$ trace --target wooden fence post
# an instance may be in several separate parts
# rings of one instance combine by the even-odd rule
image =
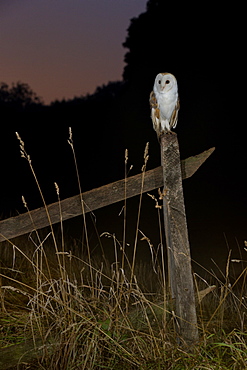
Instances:
[[[168,259],[168,270],[169,282],[176,318],[176,327],[179,339],[183,344],[190,345],[194,343],[198,340],[198,332],[193,279],[191,268],[191,259],[185,210],[183,194],[181,170],[179,147],[176,133],[162,135],[161,140],[161,163],[163,167],[164,184],[163,199],[164,219],[166,240]]]

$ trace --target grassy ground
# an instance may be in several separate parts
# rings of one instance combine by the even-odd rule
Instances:
[[[35,251],[32,258],[22,252],[18,259],[19,249],[15,253],[15,266],[5,267],[5,276],[2,281],[1,298],[0,332],[1,338],[0,345],[3,350],[17,344],[28,343],[28,347],[21,347],[23,354],[34,348],[30,341],[39,349],[25,361],[27,368],[60,369],[237,369],[245,369],[247,365],[246,325],[245,320],[246,310],[245,297],[242,285],[230,286],[227,278],[223,281],[215,278],[215,288],[197,304],[198,324],[200,338],[193,348],[178,346],[174,324],[175,318],[166,293],[164,302],[162,274],[160,269],[156,274],[150,265],[136,265],[132,283],[130,267],[122,268],[120,263],[116,262],[110,266],[100,261],[81,259],[66,252],[62,254],[52,252],[51,248],[47,253],[43,247]],[[203,288],[207,286],[207,282],[195,277],[197,283]],[[150,280],[157,288],[155,292],[149,292]],[[16,346],[14,352],[19,354]]]
[[[87,230],[87,218],[83,216],[83,240],[76,242],[66,241],[62,221],[58,235],[51,224],[49,230],[41,232],[34,231],[24,243],[23,238],[1,243],[1,264],[0,268],[1,280],[0,346],[1,350],[0,363],[2,369],[91,369],[177,369],[247,369],[246,310],[246,291],[245,287],[246,271],[244,264],[240,274],[233,279],[230,272],[233,262],[230,255],[224,272],[219,276],[211,272],[205,278],[194,274],[199,336],[199,341],[189,348],[179,342],[179,336],[175,329],[177,321],[166,282],[165,252],[162,241],[156,256],[150,240],[150,263],[137,262],[135,257],[139,239],[145,237],[139,233],[137,220],[135,241],[131,257],[127,256],[124,224],[123,229],[122,241],[117,240],[116,236],[106,233],[98,237],[100,242],[107,237],[111,242],[115,257],[111,264],[103,255],[92,256]],[[21,141],[21,154],[28,160],[32,171],[35,176],[30,159]],[[203,297],[201,292],[208,288],[208,294]],[[73,142],[70,136],[70,144],[73,151]],[[143,169],[145,173],[146,156]]]

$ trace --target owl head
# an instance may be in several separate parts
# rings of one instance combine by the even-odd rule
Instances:
[[[156,77],[155,79],[153,91],[156,93],[163,94],[170,92],[176,93],[177,91],[177,82],[175,76],[169,73],[159,73]]]

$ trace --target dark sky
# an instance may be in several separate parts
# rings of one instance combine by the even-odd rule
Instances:
[[[234,248],[234,259],[239,253],[239,248],[244,253],[244,242],[247,238],[247,203],[245,174],[247,163],[246,148],[245,97],[244,34],[241,8],[226,6],[217,12],[206,3],[194,10],[194,6],[182,5],[176,13],[176,3],[162,3],[163,11],[154,16],[151,10],[133,22],[128,46],[125,50],[122,45],[126,38],[130,20],[145,11],[146,0],[70,0],[52,1],[25,0],[20,1],[0,1],[0,43],[1,47],[0,80],[10,84],[17,81],[26,82],[47,104],[56,99],[68,98],[94,92],[96,87],[114,80],[121,80],[124,64],[123,59],[126,52],[130,49],[127,74],[132,80],[131,89],[113,106],[116,112],[105,109],[104,99],[96,105],[102,116],[91,123],[90,101],[82,115],[81,107],[74,106],[72,110],[56,111],[56,107],[45,107],[44,116],[30,115],[25,125],[17,119],[1,128],[6,148],[2,147],[2,171],[6,179],[2,186],[10,195],[10,201],[6,198],[7,216],[10,209],[24,212],[19,194],[24,194],[30,203],[37,195],[31,188],[35,186],[27,164],[20,156],[14,132],[18,131],[24,140],[49,203],[51,194],[57,198],[52,186],[55,180],[61,188],[61,199],[78,193],[73,164],[63,168],[71,159],[71,153],[67,143],[69,125],[73,127],[73,132],[83,185],[88,185],[83,191],[123,178],[124,174],[124,149],[129,148],[129,165],[134,164],[134,171],[139,172],[143,163],[143,153],[146,142],[150,141],[150,156],[148,170],[160,164],[159,146],[151,123],[148,99],[157,72],[170,71],[177,77],[181,104],[177,131],[182,159],[197,154],[211,147],[216,146],[215,152],[191,179],[184,181],[184,192],[192,253],[195,260],[209,263],[213,257],[224,269],[228,248]],[[140,227],[157,247],[159,242],[156,215],[152,200],[145,194]],[[122,206],[118,204],[106,212],[110,215],[105,217],[105,208],[96,212],[99,231],[118,232],[124,222],[118,216]],[[139,201],[135,198],[129,207],[128,220],[135,219]],[[45,115],[49,108],[48,120]]]
[[[45,0],[0,0],[0,43],[1,47],[0,74],[0,80],[9,84],[18,81],[28,83],[33,90],[48,104],[56,99],[71,98],[94,92],[95,88],[109,81],[121,80],[124,64],[123,60],[126,50],[122,47],[131,18],[136,17],[146,9],[146,0],[61,0],[57,1]]]

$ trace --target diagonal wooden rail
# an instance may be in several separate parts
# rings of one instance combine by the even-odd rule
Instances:
[[[142,173],[137,175],[111,183],[106,185],[63,200],[59,202],[54,203],[47,206],[47,210],[43,207],[17,216],[0,221],[0,242],[6,240],[25,234],[34,230],[44,228],[50,224],[47,214],[48,210],[51,223],[54,224],[62,220],[66,220],[80,215],[84,212],[86,213],[106,206],[137,195],[141,193]],[[215,147],[203,152],[203,153],[193,156],[181,161],[182,178],[185,179],[191,177],[212,153]],[[145,178],[143,192],[151,191],[152,190],[164,186],[163,170],[161,166],[145,172]],[[84,206],[82,208],[81,200],[83,198]],[[61,208],[61,215],[59,206]]]

